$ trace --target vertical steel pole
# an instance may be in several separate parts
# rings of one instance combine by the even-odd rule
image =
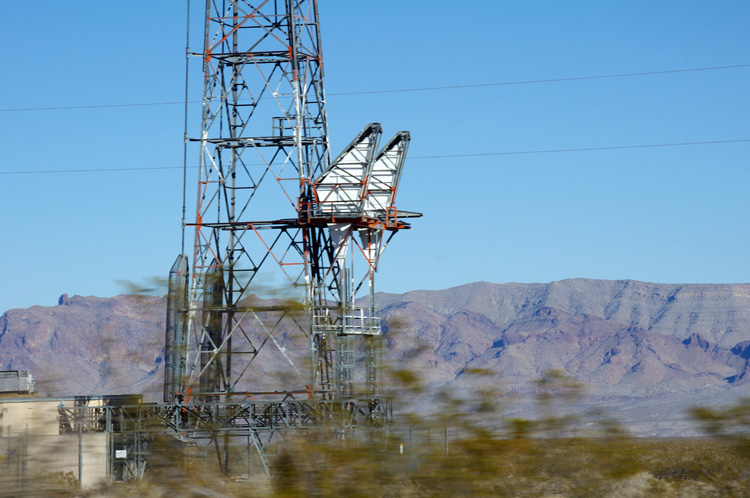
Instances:
[[[79,426],[78,437],[78,478],[79,486],[82,485],[82,468],[83,464],[82,457],[82,449],[83,451],[82,442],[82,434],[83,424],[79,422],[78,428]]]
[[[28,424],[26,424],[23,439],[23,449],[21,458],[22,462],[22,475],[21,482],[25,484],[27,482],[28,474],[28,440],[29,436],[28,429]]]
[[[409,473],[410,478],[412,474],[412,429],[413,428],[409,427],[408,446],[408,457],[409,463],[408,465]]]
[[[237,242],[237,234],[233,227],[230,231],[227,252],[228,265],[225,283],[226,291],[226,302],[227,314],[225,318],[225,331],[221,338],[226,337],[224,382],[223,391],[229,393],[232,385],[232,374],[231,370],[233,349],[231,331],[234,326],[234,309],[236,304],[234,298],[235,270],[235,249]],[[237,90],[240,79],[241,65],[233,64],[232,69],[231,93],[230,137],[236,141],[238,137],[237,123],[239,98]],[[238,166],[237,150],[234,146],[231,150],[230,163],[230,185],[228,215],[230,225],[236,221],[236,211],[237,166]],[[235,1],[232,6],[233,12],[233,24],[232,49],[235,54],[239,52],[239,45],[238,41],[239,33],[238,5]],[[230,400],[228,395],[226,401]]]
[[[444,455],[447,460],[448,454],[448,438],[447,425],[444,429]]]
[[[106,478],[108,482],[112,482],[114,478],[114,462],[112,420],[111,406],[105,406],[105,424],[106,442],[107,474]]]
[[[431,455],[431,447],[430,430],[431,429],[427,428],[427,452],[428,460]]]

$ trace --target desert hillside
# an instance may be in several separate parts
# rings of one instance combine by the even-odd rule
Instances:
[[[377,294],[377,301],[384,319],[390,361],[399,362],[406,357],[430,385],[461,385],[463,373],[472,367],[496,371],[495,382],[508,392],[528,393],[532,381],[551,369],[563,370],[586,385],[591,402],[609,404],[620,412],[640,416],[672,403],[675,412],[695,403],[725,403],[750,393],[747,373],[750,356],[750,284],[715,285],[697,284],[658,284],[630,281],[574,279],[546,284],[494,284],[479,282],[439,291],[415,291],[402,294]],[[9,310],[0,317],[0,360],[4,369],[30,369],[39,382],[40,393],[75,394],[143,392],[158,396],[162,381],[165,299],[145,296],[87,297],[62,295],[57,306]],[[260,368],[270,371],[274,366],[260,362]]]

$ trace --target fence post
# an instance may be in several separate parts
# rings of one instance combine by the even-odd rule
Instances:
[[[428,460],[431,456],[431,444],[430,429],[428,426],[427,431],[427,454]]]
[[[22,451],[20,457],[21,467],[21,477],[19,480],[19,487],[23,486],[25,487],[28,483],[28,441],[29,437],[28,424],[27,422],[25,429],[22,439]]]
[[[82,457],[82,443],[83,421],[81,415],[81,411],[80,407],[78,413],[79,418],[78,429],[79,427],[78,442],[78,482],[80,487],[82,487],[82,464],[83,466]]]
[[[106,446],[107,472],[107,482],[111,484],[114,480],[114,448],[112,429],[112,415],[111,406],[105,406],[106,422],[105,428],[107,445]]]
[[[448,440],[447,425],[444,429],[444,451],[445,457],[447,460],[448,454]]]
[[[412,472],[412,429],[413,428],[409,427],[408,447],[409,471],[409,475],[411,478]]]

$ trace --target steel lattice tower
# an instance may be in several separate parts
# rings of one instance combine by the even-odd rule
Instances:
[[[171,271],[166,335],[164,403],[183,404],[202,414],[221,415],[235,428],[237,412],[250,419],[262,402],[284,413],[305,411],[309,423],[335,420],[345,428],[364,423],[379,425],[388,422],[389,408],[382,395],[380,319],[374,305],[374,277],[380,255],[393,234],[410,226],[401,219],[419,214],[396,212],[394,200],[409,141],[409,132],[400,132],[379,150],[380,124],[370,124],[332,161],[329,147],[320,28],[316,0],[206,1],[203,53],[203,101],[200,137],[192,139],[200,148],[194,247],[191,266],[187,255],[180,255]],[[280,297],[269,299],[267,278]],[[263,427],[262,423],[250,420],[251,427]],[[364,363],[362,374],[355,366]]]

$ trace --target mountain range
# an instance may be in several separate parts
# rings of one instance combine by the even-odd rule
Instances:
[[[427,385],[462,388],[470,371],[492,372],[491,382],[508,392],[523,396],[534,392],[534,381],[550,370],[561,370],[586,386],[586,405],[609,410],[635,434],[667,436],[695,434],[685,413],[692,404],[723,405],[750,394],[750,284],[659,284],[625,280],[572,279],[544,284],[496,284],[478,282],[439,291],[414,291],[403,294],[376,293],[376,302],[382,313],[389,361],[418,371]],[[38,381],[38,392],[60,395],[141,392],[156,396],[162,383],[165,298],[146,296],[87,297],[62,295],[57,306],[9,310],[0,317],[0,367],[7,369],[29,369]],[[521,401],[510,412],[526,416],[532,405]]]

